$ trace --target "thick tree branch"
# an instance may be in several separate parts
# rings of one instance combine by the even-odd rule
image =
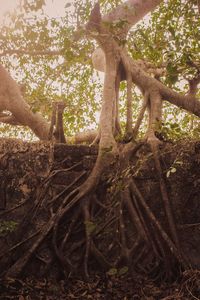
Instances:
[[[130,28],[140,20],[148,13],[154,10],[163,0],[147,0],[149,1],[141,0],[129,0],[124,3],[118,6],[109,13],[102,18],[103,21],[106,22],[110,23],[118,21],[124,21],[124,25],[122,29],[123,33],[127,33]]]
[[[141,90],[146,91],[150,90],[153,86],[153,89],[159,91],[160,94],[162,98],[162,100],[166,100],[173,104],[186,110],[200,117],[200,101],[196,98],[194,96],[181,94],[174,91],[157,80],[148,75],[147,73],[137,66],[137,62],[134,62],[125,50],[121,50],[121,56],[124,64],[128,64],[131,68],[132,77],[133,81]]]
[[[49,125],[45,118],[38,113],[33,113],[28,105],[25,101],[21,93],[20,88],[16,82],[12,78],[2,65],[0,65],[0,83],[1,81],[0,88],[0,111],[7,110],[11,112],[15,120],[21,124],[26,125],[24,126],[29,126],[36,135],[42,140],[47,140],[49,131]]]
[[[189,84],[189,90],[188,95],[190,95],[195,96],[198,90],[198,86],[200,82],[200,73],[198,74],[197,75],[197,76],[190,80],[188,80]]]
[[[101,18],[97,18],[100,12],[99,5],[96,5],[92,12],[90,20],[88,23],[87,28],[90,33],[99,43],[102,49],[101,61],[101,70],[105,70],[105,83],[108,83],[107,77],[111,60],[114,67],[116,57],[118,61],[117,66],[121,61],[125,70],[130,70],[132,80],[140,89],[143,93],[149,93],[151,109],[148,138],[155,140],[154,132],[157,125],[160,121],[161,115],[162,100],[166,100],[179,107],[183,108],[192,113],[200,117],[200,102],[192,95],[182,95],[167,87],[157,80],[149,75],[147,70],[138,62],[132,60],[127,51],[116,42],[113,38],[109,27],[103,22],[101,22]],[[143,3],[140,1],[140,6],[136,6],[137,0],[125,2],[130,4],[127,14],[126,15],[120,14],[120,18],[123,15],[127,20],[133,16],[128,14],[134,11],[134,5],[141,9]],[[109,125],[108,119],[108,107],[104,112],[102,109],[100,123],[106,130],[106,134],[107,136],[110,128],[105,128],[105,124]],[[110,93],[109,98],[104,84],[104,92],[106,91],[106,95],[104,94],[103,99],[116,97]],[[152,9],[162,1],[150,1]],[[130,25],[134,23],[131,18],[129,24],[126,29],[130,28]],[[112,89],[110,84],[113,80],[109,80],[109,91]],[[111,73],[113,76],[115,72],[114,68]],[[139,9],[137,13],[141,15],[141,11]],[[121,28],[119,32],[122,33],[124,32]],[[106,108],[105,103],[103,103],[103,108]],[[106,120],[102,121],[102,115]],[[120,11],[119,7],[115,10]],[[124,9],[124,5],[120,6]],[[93,54],[93,59],[96,57]],[[108,101],[106,101],[107,105]]]
[[[16,120],[16,118],[12,115],[8,115],[1,113],[0,114],[0,122],[7,124],[18,126],[16,125],[24,125],[22,124]]]

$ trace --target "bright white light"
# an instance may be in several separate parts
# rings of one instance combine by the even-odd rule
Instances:
[[[44,11],[50,18],[63,17],[65,16],[65,5],[70,1],[68,0],[67,1],[61,0],[46,0],[45,2]]]
[[[5,14],[12,11],[16,8],[18,3],[19,3],[19,0],[0,0],[0,22],[1,24],[4,18],[5,18]]]
[[[65,5],[70,1],[68,0],[47,0],[45,1],[44,10],[45,14],[50,18],[57,18],[64,17],[65,15]],[[21,0],[0,0],[0,24],[2,24],[2,23],[5,18],[5,14],[8,12],[12,12],[16,8],[20,1]]]

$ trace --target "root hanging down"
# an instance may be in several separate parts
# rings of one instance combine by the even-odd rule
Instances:
[[[8,263],[5,259],[4,253],[0,255],[0,263],[5,269],[4,276],[9,277],[17,277],[25,270],[31,260],[40,257],[40,261],[47,261],[38,254],[45,243],[51,243],[49,264],[58,263],[60,272],[65,277],[80,273],[89,279],[91,267],[95,260],[105,272],[112,268],[118,269],[125,266],[129,271],[141,270],[147,274],[154,274],[154,279],[164,275],[171,278],[175,267],[188,269],[188,262],[181,250],[171,205],[163,175],[159,154],[159,141],[155,135],[157,128],[160,124],[162,111],[162,98],[158,88],[143,88],[144,99],[141,110],[134,128],[132,122],[133,115],[132,108],[132,85],[135,80],[131,67],[137,68],[127,56],[126,50],[121,47],[112,36],[105,42],[105,34],[110,34],[102,23],[98,3],[92,12],[87,29],[90,35],[95,38],[104,52],[105,58],[105,75],[99,133],[96,139],[99,143],[98,155],[91,172],[85,171],[79,172],[74,179],[70,172],[76,170],[77,164],[68,169],[52,170],[43,182],[43,192],[38,195],[29,211],[20,225],[17,232],[28,234],[25,229],[27,224],[34,224],[36,228],[35,232],[23,239],[21,244],[19,240],[7,252],[13,252],[13,261]],[[147,203],[132,173],[132,165],[137,163],[136,154],[144,144],[134,142],[145,112],[147,107],[149,111],[149,122],[147,134],[147,142],[151,147],[160,190],[160,194],[166,217],[168,228],[165,228]],[[122,64],[126,74],[127,86],[127,119],[125,135],[125,143],[117,144],[116,137],[121,131],[119,120],[119,110],[118,106],[120,81],[124,79],[120,73],[120,64]],[[54,126],[56,125],[57,131],[56,138],[59,143],[65,142],[63,132],[62,114],[64,108],[62,104],[58,104],[56,122],[56,107],[53,108],[52,122],[48,139],[52,139]],[[61,172],[65,172],[72,181],[61,190],[51,193],[53,179]],[[105,193],[99,192],[99,187],[104,179],[105,187]],[[37,220],[45,210],[45,221]],[[107,192],[108,186],[113,192]],[[137,77],[143,72],[138,71]],[[20,249],[20,254],[16,251]]]
[[[178,249],[168,236],[166,232],[163,229],[159,222],[153,214],[145,202],[144,198],[143,197],[137,187],[133,180],[130,186],[132,193],[136,194],[138,199],[140,202],[140,203],[144,209],[148,217],[151,221],[152,223],[155,227],[159,234],[167,245],[172,253],[177,259],[181,264],[183,266],[186,268],[188,267],[188,263],[186,259],[184,258],[180,252],[180,249]]]
[[[160,187],[161,195],[167,218],[169,225],[169,226],[173,240],[177,248],[180,252],[180,246],[177,231],[175,223],[171,205],[168,195],[165,181],[163,177],[162,170],[159,157],[159,150],[157,146],[158,145],[152,144],[151,147],[155,163],[155,166],[157,171]]]
[[[139,129],[143,119],[145,111],[148,105],[149,99],[149,92],[145,92],[144,95],[144,97],[141,109],[140,110],[139,114],[134,127],[133,130],[133,138],[136,138]]]
[[[133,137],[133,118],[132,101],[132,77],[130,71],[127,71],[127,119],[126,126],[125,137],[125,141],[130,141]]]
[[[52,116],[51,121],[48,138],[51,142],[54,138],[57,143],[66,143],[65,134],[64,136],[63,119],[63,113],[65,106],[64,102],[53,102]],[[54,127],[55,125],[55,129]]]
[[[176,263],[183,268],[188,268],[187,260],[181,252],[171,232],[162,225],[147,203],[135,180],[128,171],[131,165],[131,160],[145,144],[138,145],[131,142],[121,147],[119,160],[112,160],[109,152],[98,155],[97,162],[90,176],[84,172],[79,171],[75,179],[56,194],[51,194],[53,180],[62,170],[52,169],[48,176],[43,182],[44,192],[39,194],[30,211],[25,217],[32,224],[37,224],[40,214],[45,208],[46,214],[46,221],[31,234],[25,230],[27,222],[22,222],[24,238],[22,244],[19,240],[0,256],[0,263],[4,268],[6,277],[19,277],[32,262],[37,259],[49,269],[51,265],[58,264],[60,273],[67,278],[80,273],[85,277],[90,277],[91,271],[95,265],[94,260],[106,272],[113,268],[120,268],[125,267],[129,270],[142,272],[155,278],[165,276],[167,280],[174,276],[174,270]],[[121,187],[117,194],[112,192],[103,193],[98,191],[102,176],[110,176],[110,168],[119,176],[119,182],[114,183],[113,189]],[[40,252],[46,242],[51,243],[51,257],[47,259]],[[14,254],[12,264],[3,264],[7,252]],[[68,176],[81,165],[76,163],[72,168],[64,169]]]

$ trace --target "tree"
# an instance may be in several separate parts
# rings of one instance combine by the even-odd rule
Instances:
[[[132,25],[142,18],[147,12],[154,9],[162,1],[154,0],[147,3],[134,0],[130,0],[118,6],[110,13],[102,17],[99,4],[95,4],[90,14],[86,14],[89,20],[85,26],[77,28],[76,34],[72,36],[70,29],[63,28],[62,34],[67,34],[65,41],[66,49],[46,51],[30,53],[30,51],[20,49],[20,53],[34,55],[48,55],[65,54],[70,64],[70,49],[72,40],[78,43],[83,35],[95,39],[103,51],[105,62],[104,68],[105,72],[102,105],[98,133],[95,142],[99,143],[98,156],[94,168],[86,181],[67,195],[64,199],[54,215],[50,217],[48,222],[36,239],[29,252],[21,256],[7,271],[7,276],[15,276],[19,274],[30,259],[32,255],[49,233],[52,232],[54,249],[59,260],[69,266],[64,257],[63,248],[58,245],[57,235],[61,221],[76,205],[84,216],[85,232],[86,238],[84,264],[85,275],[88,276],[88,258],[90,253],[101,257],[105,263],[105,260],[96,248],[90,231],[87,225],[91,223],[90,209],[92,198],[87,196],[93,194],[96,189],[105,170],[119,162],[119,169],[122,175],[128,170],[131,158],[145,142],[136,143],[135,138],[147,107],[149,112],[149,121],[146,136],[146,140],[152,151],[159,180],[161,196],[169,228],[169,234],[164,230],[146,203],[133,178],[129,176],[122,176],[122,184],[125,188],[120,191],[121,208],[128,207],[131,213],[131,220],[137,229],[139,237],[148,244],[149,240],[152,240],[152,251],[161,253],[161,260],[165,261],[166,272],[172,272],[174,260],[179,263],[182,267],[187,268],[187,260],[181,250],[179,240],[162,170],[159,155],[159,147],[160,141],[158,137],[161,130],[162,102],[166,100],[200,117],[200,104],[196,98],[197,86],[199,82],[199,63],[188,53],[184,54],[184,63],[192,69],[192,73],[189,79],[190,89],[187,95],[183,95],[172,89],[161,82],[162,69],[166,66],[168,73],[165,77],[166,83],[174,84],[180,71],[177,66],[173,64],[172,53],[168,53],[167,65],[156,65],[145,60],[133,60],[126,45],[126,37]],[[124,78],[127,82],[127,118],[125,135],[123,139],[124,143],[119,147],[117,141],[120,131],[118,119],[118,105],[119,83]],[[144,98],[143,104],[136,124],[133,131],[132,110],[132,84],[136,85],[140,90]],[[121,236],[121,250],[120,259],[125,259],[127,264],[131,264],[132,250],[127,245],[124,233],[123,216],[120,216]],[[29,111],[28,118],[32,117],[31,122],[25,120],[9,107],[17,121],[35,128],[36,116]],[[197,11],[196,1],[183,3],[176,1],[189,8],[195,17]],[[136,41],[132,56],[143,56],[137,48],[143,46],[143,41]],[[8,81],[14,84],[18,103],[25,105],[16,84],[15,85],[10,77]],[[142,220],[144,212],[155,231],[152,239],[152,232]],[[181,49],[181,45],[176,37],[174,26],[169,26],[168,30],[176,43]],[[161,44],[165,42],[164,32],[154,36],[155,43]],[[153,20],[158,27],[164,21],[156,14]],[[161,56],[155,48],[151,54],[155,60]],[[136,198],[141,209],[136,208],[133,204],[131,196]],[[46,31],[42,33],[52,40],[52,48],[54,45],[53,32],[50,36]],[[5,50],[2,55],[8,53],[19,53],[19,50]],[[43,135],[39,137],[46,139],[48,135],[48,124]],[[90,40],[87,45],[81,44],[86,52],[91,46]],[[142,37],[147,37],[148,29],[140,32]],[[58,71],[67,65],[65,61],[58,66]],[[9,92],[9,99],[13,99],[12,93]],[[76,9],[82,9],[76,4]],[[26,11],[31,8],[25,6]],[[33,34],[29,32],[27,26],[27,34]],[[160,8],[166,7],[166,3]],[[81,50],[76,48],[77,53]],[[59,25],[54,23],[53,27]],[[80,63],[77,55],[77,62]],[[170,261],[170,266],[167,266]]]

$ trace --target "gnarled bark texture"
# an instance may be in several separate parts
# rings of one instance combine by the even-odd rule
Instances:
[[[7,110],[11,112],[16,121],[20,124],[25,126],[29,126],[36,135],[42,140],[47,140],[49,130],[49,126],[46,120],[38,113],[33,113],[28,105],[24,99],[21,93],[20,89],[18,85],[12,78],[2,65],[0,65],[0,111]],[[0,120],[1,122],[1,117]]]
[[[143,0],[130,0],[126,1],[117,7],[105,16],[102,19],[103,22],[107,22],[110,23],[118,21],[125,21],[124,26],[121,30],[121,34],[127,34],[128,30],[139,21],[148,13],[154,10],[163,0],[151,0],[147,1]]]

